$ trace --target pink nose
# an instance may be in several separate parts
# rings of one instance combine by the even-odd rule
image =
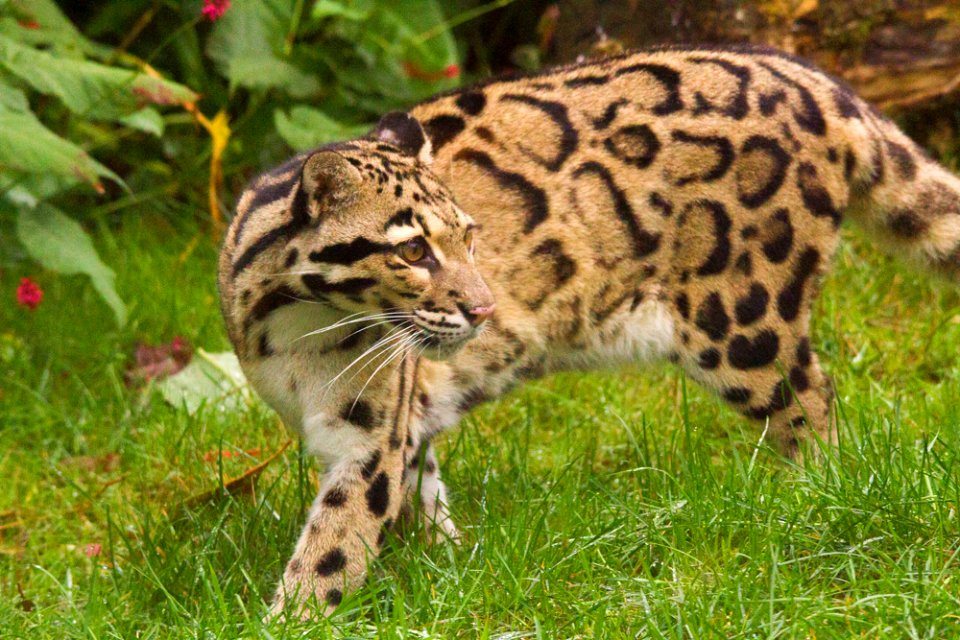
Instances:
[[[470,309],[466,317],[473,326],[478,326],[489,318],[493,313],[496,305],[492,304],[488,306],[478,306]]]

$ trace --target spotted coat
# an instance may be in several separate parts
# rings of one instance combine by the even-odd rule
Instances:
[[[831,442],[830,388],[810,341],[810,311],[819,279],[830,263],[844,216],[854,220],[895,253],[957,281],[960,274],[960,180],[924,155],[902,132],[843,85],[801,60],[771,50],[748,48],[672,47],[630,53],[514,79],[500,79],[435,97],[402,114],[389,114],[369,136],[304,154],[257,179],[243,194],[221,255],[220,275],[223,309],[233,344],[253,385],[329,467],[277,594],[276,609],[292,602],[306,616],[314,599],[328,612],[363,578],[364,568],[410,497],[439,531],[455,537],[430,440],[477,403],[497,397],[519,382],[553,371],[659,359],[673,361],[749,418],[767,422],[773,441],[792,456],[811,433]]]

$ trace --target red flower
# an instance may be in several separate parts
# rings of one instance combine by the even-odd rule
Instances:
[[[102,549],[102,545],[98,543],[91,543],[86,545],[84,552],[87,557],[92,558],[100,555]]]
[[[230,6],[230,0],[204,0],[204,5],[201,11],[201,14],[212,22],[214,22],[223,16]]]
[[[460,67],[456,64],[449,64],[444,70],[443,74],[446,78],[450,79],[458,77],[460,74]]]
[[[43,292],[39,286],[27,277],[23,277],[16,291],[17,301],[20,305],[26,307],[33,312],[41,303],[43,296]]]

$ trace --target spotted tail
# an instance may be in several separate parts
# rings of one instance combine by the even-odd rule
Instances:
[[[930,158],[894,124],[876,114],[862,121],[862,154],[870,156],[870,161],[857,169],[848,158],[848,167],[854,191],[850,209],[851,217],[872,234],[890,254],[944,275],[952,282],[960,284],[960,178]]]

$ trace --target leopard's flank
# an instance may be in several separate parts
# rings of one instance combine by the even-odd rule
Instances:
[[[305,153],[255,180],[242,196],[220,257],[220,288],[229,333],[251,383],[326,465],[323,483],[276,593],[275,610],[290,606],[300,615],[332,610],[361,578],[403,508],[421,509],[434,530],[456,538],[430,440],[477,403],[495,398],[521,381],[563,369],[668,360],[766,428],[774,443],[793,457],[812,436],[834,441],[830,388],[810,339],[810,311],[820,277],[830,264],[844,218],[853,219],[894,252],[955,282],[960,278],[960,180],[931,160],[895,126],[840,83],[800,60],[771,50],[671,47],[626,54],[515,79],[498,80],[436,97],[403,114],[388,114],[369,136]]]

